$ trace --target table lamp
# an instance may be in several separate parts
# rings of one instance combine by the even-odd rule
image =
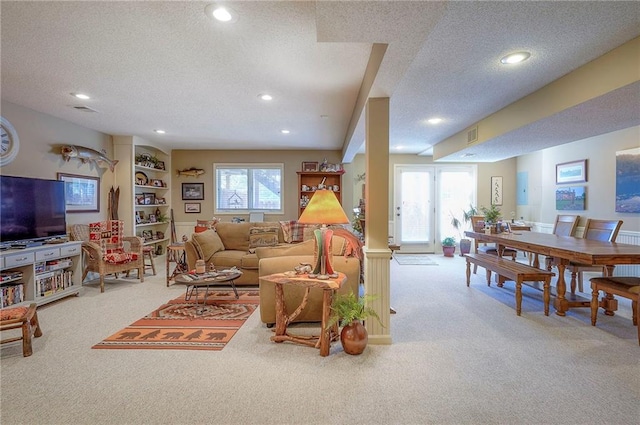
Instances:
[[[316,242],[315,250],[317,253],[316,260],[316,264],[312,272],[319,279],[326,279],[337,276],[331,264],[332,253],[331,246],[331,242],[333,231],[327,228],[327,225],[334,224],[347,224],[349,221],[336,196],[333,191],[322,189],[314,192],[313,196],[297,221],[303,224],[322,224],[321,228],[314,231]]]

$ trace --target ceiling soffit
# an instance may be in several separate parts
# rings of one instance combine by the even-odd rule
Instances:
[[[640,36],[570,73],[503,109],[481,120],[475,125],[434,146],[433,158],[437,161],[497,161],[598,134],[602,134],[620,129],[622,125],[632,126],[640,124],[640,97],[638,90],[640,75],[637,52],[640,52]],[[468,131],[477,127],[477,141],[469,144]],[[505,144],[499,150],[500,142]]]

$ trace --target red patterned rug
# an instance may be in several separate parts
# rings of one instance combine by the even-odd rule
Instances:
[[[232,290],[210,290],[203,307],[202,292],[199,299],[199,305],[194,304],[195,297],[186,302],[184,295],[168,302],[144,317],[93,346],[94,349],[172,349],[195,350],[222,350],[257,307],[259,303],[259,290],[246,290],[238,289],[239,299],[236,299]]]

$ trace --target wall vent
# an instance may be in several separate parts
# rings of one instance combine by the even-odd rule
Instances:
[[[477,141],[478,139],[478,127],[476,126],[468,130],[467,137],[467,144],[471,144]]]
[[[75,109],[80,111],[96,113],[97,111],[93,109],[86,106],[71,106]]]

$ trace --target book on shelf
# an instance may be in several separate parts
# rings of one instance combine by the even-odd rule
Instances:
[[[19,284],[5,286],[0,289],[0,304],[2,308],[6,307],[23,302],[24,300],[24,285],[21,283],[17,283]]]
[[[21,271],[8,271],[0,273],[0,283],[2,282],[19,279],[22,278],[23,274]]]
[[[55,293],[63,290],[73,285],[72,274],[74,273],[70,270],[58,270],[55,271],[44,273],[37,276],[36,283],[39,295],[43,297],[49,296]]]

